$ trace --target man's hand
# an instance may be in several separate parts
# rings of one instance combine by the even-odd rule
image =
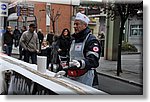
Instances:
[[[58,51],[59,52],[63,50],[59,48]]]
[[[40,53],[40,50],[37,49],[36,52],[39,53]]]
[[[69,67],[72,68],[80,68],[81,66],[80,62],[77,60],[72,60],[72,62],[69,62]]]
[[[4,44],[4,46],[7,46],[7,44]]]
[[[64,71],[58,71],[54,76],[54,77],[59,78],[66,74],[66,72]]]

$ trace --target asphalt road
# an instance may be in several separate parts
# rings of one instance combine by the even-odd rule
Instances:
[[[107,76],[100,74],[98,74],[99,84],[98,89],[99,89],[112,95],[142,95],[143,93],[143,87],[140,85],[135,84],[131,82],[132,83],[125,81],[121,80]]]

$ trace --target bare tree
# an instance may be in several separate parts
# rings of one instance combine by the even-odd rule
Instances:
[[[48,8],[47,11],[47,13],[52,23],[52,26],[54,34],[55,34],[55,22],[57,21],[61,14],[60,11],[60,7],[59,10],[58,9],[55,14],[55,11],[56,10]]]

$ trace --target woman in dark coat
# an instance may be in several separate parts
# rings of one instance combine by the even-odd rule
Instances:
[[[70,32],[66,27],[65,30],[64,28],[60,36],[59,37],[55,36],[54,35],[54,40],[52,45],[51,58],[51,70],[55,72],[59,71],[59,70],[63,70],[60,68],[64,67],[62,65],[62,62],[66,61],[64,62],[67,64],[69,60],[69,52],[71,43],[71,39]],[[53,70],[53,64],[57,64],[59,66],[56,71]]]
[[[59,38],[58,39],[57,44],[59,48],[58,51],[59,55],[62,56],[66,57],[69,56],[69,52],[71,43],[71,39],[70,32],[66,27],[65,30],[64,28]]]
[[[57,41],[58,50],[58,54],[61,66],[64,67],[67,65],[68,65],[69,59],[69,53],[71,42],[71,40],[70,31],[66,28],[64,29],[63,30]]]

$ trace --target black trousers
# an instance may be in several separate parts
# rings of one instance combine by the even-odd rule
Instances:
[[[24,61],[29,63],[31,57],[32,64],[37,64],[37,52],[31,52],[27,50],[25,50],[24,53]]]

